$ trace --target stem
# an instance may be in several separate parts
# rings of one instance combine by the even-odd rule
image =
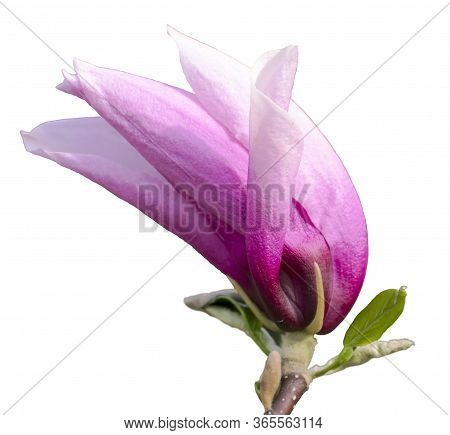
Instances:
[[[304,393],[309,389],[310,377],[308,373],[308,367],[312,358],[316,344],[316,340],[312,334],[299,331],[297,332],[286,333],[281,336],[280,352],[281,358],[281,371],[282,375],[277,392],[274,397],[271,404],[270,409],[266,410],[266,414],[285,415],[289,415]]]
[[[301,373],[290,373],[282,376],[280,386],[278,392],[275,397],[272,404],[271,409],[265,412],[265,415],[290,415],[295,406],[302,396],[308,389],[309,385],[306,378]]]

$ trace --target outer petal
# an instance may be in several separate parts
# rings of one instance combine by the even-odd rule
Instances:
[[[212,47],[202,43],[168,26],[168,34],[173,37],[179,48],[181,64],[186,77],[194,92],[201,103],[215,119],[225,126],[238,141],[248,148],[249,126],[249,115],[251,80],[248,67]]]
[[[325,318],[321,333],[331,332],[347,315],[357,298],[362,287],[366,271],[368,259],[368,243],[367,228],[363,210],[358,194],[347,171],[342,162],[326,138],[309,117],[295,102],[291,107],[290,112],[305,129],[304,150],[300,170],[297,177],[297,195],[301,195],[300,200],[314,224],[324,236],[330,248],[332,259],[332,267],[331,281],[329,287],[325,289],[326,300]]]
[[[243,236],[228,231],[212,217],[199,210],[193,203],[177,192],[159,172],[152,166],[121,136],[101,118],[82,118],[53,121],[45,123],[28,132],[22,132],[23,141],[27,150],[32,153],[52,160],[63,166],[83,175],[139,209],[157,222],[189,243],[221,271],[239,281],[245,280],[247,267],[245,257]],[[151,199],[144,200],[142,193],[151,193]]]
[[[343,319],[351,308],[359,293],[364,279],[368,257],[367,232],[363,210],[356,191],[344,166],[325,137],[302,110],[296,104],[290,104],[289,113],[299,124],[304,132],[302,161],[297,177],[297,188],[296,196],[304,206],[304,210],[310,217],[312,223],[323,235],[330,248],[332,260],[330,275],[330,285],[326,292],[327,307],[322,332],[327,333],[334,329]],[[246,66],[207,45],[180,33],[171,32],[179,47],[184,72],[195,93],[208,111],[225,125],[233,134],[244,142],[242,133],[248,122],[249,105],[250,97],[249,92],[245,90],[250,79],[250,71]],[[231,119],[223,114],[234,113],[240,115]],[[287,242],[296,235],[292,232],[288,236]],[[201,77],[201,83],[195,78],[198,73]],[[220,92],[214,92],[210,89],[220,89]],[[294,148],[288,155],[295,152]]]
[[[97,67],[77,60],[75,64],[76,76],[67,76],[65,82],[58,88],[82,97],[110,124],[149,162],[174,186],[179,190],[181,184],[189,189],[188,195],[198,203],[200,207],[215,214],[222,220],[237,228],[240,222],[245,204],[242,194],[236,194],[237,186],[245,185],[248,162],[248,156],[244,149],[231,138],[225,129],[200,106],[193,95],[185,91],[151,80],[118,71]],[[216,188],[224,190],[215,198],[206,197],[204,190]]]

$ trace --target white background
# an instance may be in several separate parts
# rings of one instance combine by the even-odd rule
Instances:
[[[450,233],[449,62],[450,10],[446,9],[320,125],[343,159],[359,191],[366,212],[370,237],[370,262],[364,287],[349,320],[381,289],[409,285],[405,314],[387,334],[389,338],[409,337],[417,342],[413,349],[390,358],[422,391],[384,359],[314,382],[296,409],[296,415],[323,417],[322,433],[371,433],[418,429],[442,434],[449,418],[423,392],[449,412],[449,305]],[[55,90],[64,63],[0,5],[1,68],[0,73],[0,200],[0,412],[7,409],[165,263],[183,248],[184,242],[167,232],[139,233],[137,211],[93,183],[49,161],[25,153],[18,132],[52,119],[94,115],[85,103]],[[208,317],[188,310],[181,301],[186,295],[228,287],[227,280],[191,248],[186,249],[7,413],[0,421],[0,433],[125,433],[124,418],[185,417],[238,418],[249,421],[262,411],[252,387],[264,363],[264,356],[248,338]],[[74,56],[101,65],[133,72],[180,86],[187,86],[179,66],[177,50],[164,29],[168,23],[250,64],[263,52],[292,43],[300,46],[300,66],[293,97],[317,122],[324,116],[446,4],[442,1],[313,2],[280,0],[274,1],[81,1],[7,0],[5,4],[69,63]],[[337,352],[346,328],[343,323],[332,335],[320,337],[315,361],[322,362]]]

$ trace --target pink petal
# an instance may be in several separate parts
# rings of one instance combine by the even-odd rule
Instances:
[[[200,102],[214,118],[227,128],[236,139],[246,147],[248,147],[250,94],[251,82],[248,67],[240,63],[223,53],[168,26],[168,34],[172,36],[179,48],[181,64],[185,75],[195,94]]]
[[[42,124],[28,133],[22,132],[23,140],[27,151],[54,161],[63,166],[79,173],[105,188],[118,197],[136,207],[170,231],[174,233],[191,245],[221,271],[239,281],[245,281],[247,267],[243,237],[230,231],[214,218],[200,210],[196,206],[173,188],[169,182],[120,135],[101,118],[82,118],[53,121]],[[143,200],[142,193],[153,193],[151,200]]]
[[[244,199],[236,187],[245,185],[247,172],[248,156],[242,146],[232,139],[226,130],[203,109],[193,95],[180,89],[151,80],[122,72],[94,66],[80,61],[75,61],[76,77],[67,78],[59,88],[82,97],[109,123],[149,162],[174,186],[179,188],[180,184],[190,187],[189,195],[204,209],[216,214],[220,219],[236,228],[241,224],[242,210],[245,205]],[[205,198],[204,193],[207,188],[213,189],[216,185],[224,191],[215,199]]]

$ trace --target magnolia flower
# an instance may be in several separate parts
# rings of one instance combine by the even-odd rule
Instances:
[[[325,137],[291,97],[298,60],[297,48],[293,46],[265,53],[251,69],[211,47],[170,28],[169,33],[178,45],[182,67],[192,92],[149,79],[79,61],[74,62],[75,74],[64,73],[65,79],[57,88],[84,100],[101,116],[47,122],[22,135],[26,149],[83,175],[139,209],[155,221],[187,242],[235,283],[249,301],[272,324],[284,331],[302,330],[313,321],[321,301],[317,289],[318,270],[323,283],[324,312],[319,333],[331,332],[348,313],[360,292],[366,270],[368,250],[365,219],[357,193],[344,166]],[[158,200],[149,204],[142,200],[142,186],[153,186],[159,194]],[[209,198],[202,193],[202,186],[221,186],[222,194]],[[192,225],[183,225],[187,215]],[[276,185],[278,194],[274,196],[272,187]]]

